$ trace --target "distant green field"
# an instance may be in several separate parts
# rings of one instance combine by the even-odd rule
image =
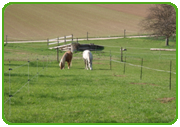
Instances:
[[[84,69],[84,63],[82,57],[82,52],[73,53],[72,67],[68,70],[66,65],[64,70],[60,70],[56,58],[56,50],[49,50],[49,46],[45,43],[8,44],[4,48],[4,60],[3,64],[4,68],[3,83],[3,89],[4,103],[3,107],[4,119],[12,124],[17,123],[21,124],[28,123],[35,124],[42,123],[57,124],[68,123],[81,124],[85,123],[98,124],[108,123],[113,124],[137,124],[141,123],[158,124],[172,124],[171,122],[177,118],[176,107],[177,98],[176,95],[177,88],[176,75],[176,52],[160,51],[150,51],[150,48],[176,48],[176,43],[172,40],[170,40],[170,47],[164,47],[164,40],[156,40],[149,38],[138,38],[127,39],[123,39],[92,41],[83,41],[79,43],[92,43],[106,46],[103,51],[92,51],[93,57],[93,69],[92,71]],[[125,74],[124,71],[124,63],[114,61],[120,61],[120,47],[126,48],[128,50],[123,52],[124,56],[124,61],[126,56]],[[172,61],[171,90],[169,90],[170,66],[170,61]],[[142,80],[140,80],[140,76],[141,68],[136,65],[140,65],[143,57],[143,67],[148,67],[151,69],[142,68]],[[110,69],[110,51],[112,56],[111,67],[113,69]],[[12,68],[9,76],[8,68]],[[64,54],[60,52],[60,58]],[[9,100],[9,94],[13,96]],[[28,70],[28,59],[30,61]],[[30,80],[28,85],[28,79]]]

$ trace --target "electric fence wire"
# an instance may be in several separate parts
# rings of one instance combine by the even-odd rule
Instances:
[[[144,68],[157,71],[166,72],[170,73],[170,71],[161,70],[147,67],[143,66],[142,67]],[[132,66],[141,67],[141,65],[137,65],[129,63],[126,62],[126,64],[128,64]],[[110,60],[118,63],[123,63],[125,62],[118,61],[112,59]],[[176,72],[171,72],[172,74],[176,74]]]
[[[14,70],[24,66],[28,64],[29,63],[25,63],[25,64],[18,66],[12,69]],[[10,70],[3,72],[5,73],[10,72],[8,71]]]
[[[15,95],[23,88],[28,84],[29,86],[29,81],[31,81],[35,78],[44,70],[44,66],[43,65],[43,69],[39,71],[37,71],[39,72],[30,79],[29,78],[29,66],[28,69],[28,81],[20,88],[13,94],[11,95],[11,91],[10,86],[11,82],[10,84],[10,70],[8,70],[9,72],[9,93],[10,95],[8,96],[12,96],[10,97],[9,98],[9,99],[4,102],[5,105],[9,100],[10,102],[11,98],[11,97]],[[20,66],[16,67],[16,69],[23,66],[27,64],[29,64],[29,62]],[[47,66],[46,65],[46,67],[47,67]],[[14,69],[13,68],[13,70],[14,70]],[[29,91],[29,90],[28,89],[28,91]]]

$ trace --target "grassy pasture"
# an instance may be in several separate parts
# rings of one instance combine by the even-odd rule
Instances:
[[[154,51],[150,51],[149,48],[176,48],[175,43],[171,40],[169,47],[164,47],[164,40],[155,40],[148,38],[138,38],[134,39],[122,39],[98,41],[84,41],[79,43],[93,43],[103,45],[105,46],[104,50],[95,52],[93,50],[93,70],[89,71],[85,70],[82,58],[82,52],[73,53],[73,61],[72,66],[68,71],[67,64],[64,70],[59,70],[58,64],[56,60],[56,50],[49,50],[46,43],[9,44],[4,47],[4,87],[4,116],[6,120],[12,123],[96,123],[162,123],[170,123],[176,118],[176,74],[172,74],[172,83],[171,90],[169,90],[169,73],[143,68],[143,76],[141,81],[140,78],[140,67],[132,66],[128,64],[141,65],[141,58],[143,58],[143,65],[150,68],[169,71],[170,60],[172,60],[172,72],[176,72],[176,52]],[[120,62],[120,48],[121,46],[128,49],[123,55],[126,56],[126,70],[124,75],[124,63],[112,62],[112,70],[110,70],[109,54],[111,49],[112,59]],[[8,70],[9,66],[12,68],[10,81],[12,86],[9,88],[9,74]],[[30,60],[29,67],[29,75],[30,83],[26,84],[28,80],[28,60]],[[9,98],[9,90],[14,97],[11,97],[11,101],[7,101]],[[60,57],[64,54],[60,53]],[[8,60],[11,60],[10,65]],[[37,72],[39,72],[37,77]]]

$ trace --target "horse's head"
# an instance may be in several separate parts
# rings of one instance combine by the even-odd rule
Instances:
[[[88,61],[88,64],[91,71],[92,69],[92,61],[90,61],[92,60]]]
[[[91,53],[89,53],[89,67],[91,71],[92,69],[92,63],[93,57]]]
[[[59,63],[60,69],[63,69],[64,66],[63,66],[62,62]]]

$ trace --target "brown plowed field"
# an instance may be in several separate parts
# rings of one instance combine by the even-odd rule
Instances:
[[[116,36],[123,35],[124,29],[126,29],[126,35],[135,35],[142,34],[138,25],[141,20],[147,15],[147,9],[153,5],[145,4],[103,4],[99,5],[91,4],[13,4],[15,5],[10,5],[5,9],[4,16],[4,38],[7,34],[9,40],[28,40],[43,39],[59,37],[67,35],[73,34],[75,38],[86,37],[86,33],[88,32],[90,37],[112,36]]]

